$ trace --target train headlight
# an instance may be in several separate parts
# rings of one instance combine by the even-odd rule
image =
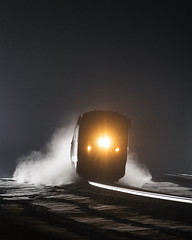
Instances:
[[[118,152],[120,152],[118,151],[120,150],[118,146],[116,149],[115,147],[115,151]]]
[[[107,149],[107,147],[108,149],[111,143],[111,141],[109,137],[105,136],[103,137],[102,137],[98,139],[98,143],[99,147]]]
[[[90,144],[87,148],[88,151],[91,151],[91,147]]]

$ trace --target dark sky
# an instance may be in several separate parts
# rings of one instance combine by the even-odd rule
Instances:
[[[192,113],[191,104],[192,96],[191,92],[192,86],[192,48],[191,9],[188,1],[63,1],[59,0],[33,1],[1,1],[0,8],[0,168],[0,176],[7,176],[12,174],[16,165],[16,158],[34,149],[41,149],[56,129],[66,125],[71,115],[77,116],[89,110],[102,109],[117,111],[125,114],[131,119],[132,125],[130,140],[131,150],[137,153],[140,161],[146,164],[152,173],[165,172],[192,173]]]

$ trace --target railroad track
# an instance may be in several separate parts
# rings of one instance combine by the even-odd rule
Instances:
[[[162,200],[145,198],[108,190],[100,189],[90,185],[86,182],[82,181],[60,187],[48,187],[44,186],[38,187],[26,184],[19,185],[13,181],[5,181],[4,184],[0,184],[0,213],[1,239],[14,239],[19,236],[22,239],[32,239],[36,238],[45,239],[93,239],[97,240],[106,239],[159,239],[192,239],[192,205],[178,202],[170,202]]]

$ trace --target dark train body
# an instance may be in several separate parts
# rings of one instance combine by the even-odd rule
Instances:
[[[115,112],[107,111],[92,111],[86,113],[79,117],[78,121],[76,125],[71,145],[71,159],[73,164],[75,165],[76,171],[80,176],[88,180],[97,181],[116,181],[125,175],[125,167],[127,159],[128,141],[128,133],[130,126],[130,121],[123,115]]]

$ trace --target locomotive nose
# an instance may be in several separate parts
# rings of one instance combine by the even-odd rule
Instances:
[[[82,177],[88,180],[101,181],[116,181],[125,175],[125,166],[127,159],[128,131],[130,127],[130,123],[128,119],[123,115],[115,112],[98,110],[85,113],[81,116],[79,118],[76,125],[72,142],[71,153],[71,158],[76,168],[76,172]]]

